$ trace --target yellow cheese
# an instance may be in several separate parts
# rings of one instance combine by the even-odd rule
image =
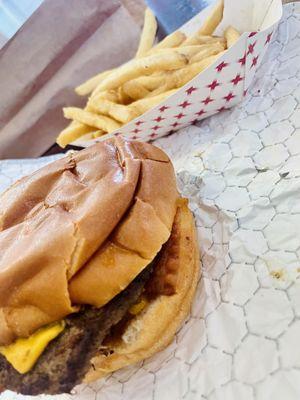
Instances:
[[[146,307],[148,303],[146,299],[142,298],[143,299],[140,299],[138,303],[134,304],[129,310],[129,313],[133,315],[136,315],[143,311],[145,307]]]
[[[6,359],[19,373],[24,374],[31,370],[34,365],[49,343],[49,342],[55,338],[64,330],[65,326],[64,321],[58,323],[52,324],[40,329],[28,338],[19,338],[13,343],[7,346],[0,346],[0,352]]]

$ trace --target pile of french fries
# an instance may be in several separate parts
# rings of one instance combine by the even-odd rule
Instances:
[[[238,40],[240,33],[230,25],[224,32],[224,37],[211,36],[223,17],[223,0],[220,0],[214,8],[199,30],[192,35],[188,37],[182,32],[178,30],[166,37],[158,44],[154,45],[157,27],[156,19],[150,9],[146,9],[143,29],[135,58],[117,68],[102,72],[86,81],[75,89],[76,93],[81,96],[90,96],[84,109],[73,107],[67,107],[63,109],[65,118],[70,119],[71,123],[57,136],[57,143],[62,147],[80,138],[87,140],[101,136],[116,130],[155,106],[171,95],[210,65]]]

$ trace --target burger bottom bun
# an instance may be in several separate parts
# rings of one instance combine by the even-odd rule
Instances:
[[[106,343],[110,354],[106,355],[101,354],[91,359],[92,367],[85,377],[84,382],[91,382],[119,369],[145,359],[164,349],[173,339],[175,334],[189,313],[194,296],[200,272],[198,247],[196,231],[193,216],[187,205],[187,200],[181,200],[177,211],[176,220],[176,229],[173,229],[172,234],[169,240],[174,241],[174,246],[166,247],[167,251],[173,251],[168,255],[171,259],[174,267],[174,260],[177,264],[178,271],[176,289],[176,293],[170,296],[161,295],[149,302],[145,309],[132,320],[127,327],[120,340],[117,342]]]

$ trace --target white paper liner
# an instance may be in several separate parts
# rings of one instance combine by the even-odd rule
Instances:
[[[300,268],[300,88],[300,4],[286,6],[284,20],[280,23],[278,35],[272,39],[270,49],[256,76],[255,83],[242,104],[205,120],[198,126],[193,126],[155,142],[172,157],[178,176],[178,182],[183,195],[189,197],[191,206],[196,216],[203,267],[203,274],[193,306],[191,316],[168,348],[142,363],[122,370],[103,380],[76,388],[76,394],[58,396],[54,399],[93,400],[151,400],[203,399],[212,400],[298,400],[300,396]],[[0,162],[1,190],[16,178],[49,162],[48,159]],[[4,400],[12,399],[21,400],[23,396],[5,392],[0,397]],[[41,396],[42,400],[52,396]]]

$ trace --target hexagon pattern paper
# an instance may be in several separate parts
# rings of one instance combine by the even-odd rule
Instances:
[[[255,400],[298,400],[300,396],[300,203],[300,5],[293,4],[286,7],[277,35],[273,37],[269,52],[257,72],[254,82],[242,104],[202,121],[198,126],[191,126],[155,142],[169,153],[174,163],[181,192],[190,199],[190,204],[196,216],[203,267],[203,272],[190,316],[169,347],[150,359],[115,373],[103,380],[76,388],[73,395],[61,395],[55,399],[110,400],[130,399],[149,400]],[[47,163],[49,159],[0,162],[1,190],[19,176]],[[25,398],[6,391],[0,397],[4,400]]]

